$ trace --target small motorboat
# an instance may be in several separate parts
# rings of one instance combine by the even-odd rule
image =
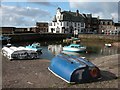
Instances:
[[[33,50],[29,50],[24,47],[18,47],[7,45],[3,47],[1,51],[2,51],[3,56],[7,57],[9,60],[18,59],[35,59],[39,57],[37,52],[36,52]]]
[[[81,52],[86,50],[86,46],[83,46],[79,44],[71,44],[68,46],[64,46],[63,49],[65,51],[77,52]]]
[[[42,52],[42,47],[41,49],[40,43],[34,43],[31,45],[29,45],[24,48],[26,48],[30,50],[33,50],[37,52]]]
[[[76,83],[85,82],[91,80],[96,80],[100,78],[101,76],[99,68],[94,65],[94,64],[87,60],[83,58],[72,55],[69,55],[61,53],[61,54],[58,55],[54,57],[51,61],[51,63],[49,67],[48,68],[49,72],[50,71],[56,76],[60,78],[68,83]]]
[[[111,47],[113,45],[111,44],[105,44],[106,47]]]

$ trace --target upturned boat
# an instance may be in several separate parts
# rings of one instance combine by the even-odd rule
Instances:
[[[68,83],[75,83],[86,82],[86,81],[99,79],[101,76],[99,68],[89,61],[83,58],[78,57],[73,55],[60,54],[56,56],[51,60],[51,63],[49,67],[48,68],[49,72],[50,71],[56,76],[60,78]]]
[[[70,44],[69,46],[65,46],[63,47],[63,51],[78,52],[81,52],[86,50],[86,46],[83,46],[79,44]]]

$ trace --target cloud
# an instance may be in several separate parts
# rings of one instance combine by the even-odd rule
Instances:
[[[71,2],[119,2],[119,0],[68,0]]]
[[[50,7],[49,6],[55,7],[58,6],[52,3],[47,0],[27,0],[27,2],[32,2],[30,3],[37,4],[46,6]]]
[[[35,24],[39,19],[39,21],[44,19],[45,18],[49,17],[51,16],[49,12],[45,10],[43,10],[39,8],[25,7],[10,6],[6,6],[4,5],[1,7],[2,11],[2,26],[31,26],[35,25]]]
[[[118,4],[118,17],[119,15],[118,20],[120,23],[120,1]]]
[[[78,9],[83,12],[80,13],[90,13],[94,15],[95,16],[96,15],[101,17],[99,18],[105,18],[110,19],[108,18],[112,19],[110,18],[114,17],[114,19],[117,23],[118,19],[118,3],[116,2],[73,2],[73,0],[70,0],[70,7],[73,8]]]

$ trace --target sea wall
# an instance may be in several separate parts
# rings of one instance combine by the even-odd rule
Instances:
[[[47,33],[43,34],[31,33],[26,33],[28,34],[24,33],[22,34],[7,34],[5,35],[4,33],[4,36],[7,36],[11,37],[11,42],[15,42],[26,41],[33,41],[31,40],[38,41],[46,41],[51,40],[49,41],[56,40],[61,40],[69,36],[66,34],[55,34]]]
[[[81,34],[77,36],[82,39],[98,40],[111,41],[120,41],[120,36],[116,35],[107,35],[93,34]]]
[[[47,33],[42,34],[34,33],[24,33],[20,34],[5,34],[2,36],[7,36],[11,37],[11,42],[15,42],[26,41],[33,41],[31,40],[36,41],[47,41],[58,40],[62,40],[68,37],[71,37],[73,35],[69,34],[61,34]],[[78,37],[82,39],[91,40],[96,40],[111,41],[120,41],[120,37],[116,35],[105,35],[91,34],[79,34]]]

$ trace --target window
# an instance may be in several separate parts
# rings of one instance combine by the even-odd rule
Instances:
[[[74,48],[74,46],[71,46],[71,48]]]
[[[75,48],[78,48],[76,45]]]
[[[84,27],[84,23],[81,23],[81,27]]]
[[[83,32],[83,30],[80,31]]]
[[[111,25],[114,23],[110,22],[110,26]]]
[[[103,22],[103,25],[105,25],[105,22]]]
[[[61,25],[62,27],[62,23],[61,21]]]
[[[67,21],[67,25],[68,27],[68,23]]]
[[[76,23],[74,23],[74,24],[76,28]]]

